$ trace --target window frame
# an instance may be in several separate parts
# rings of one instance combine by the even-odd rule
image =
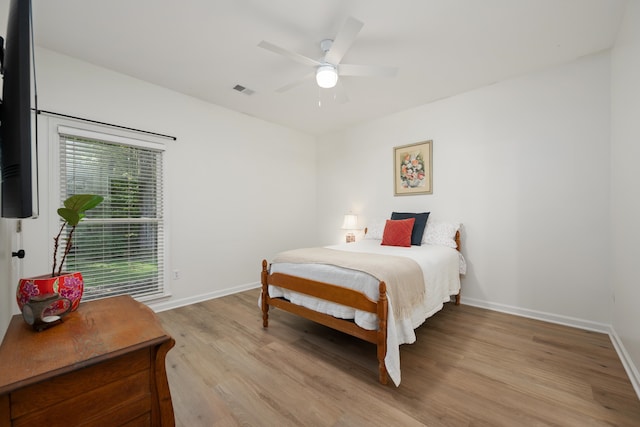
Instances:
[[[49,141],[49,164],[48,205],[52,207],[49,222],[48,220],[49,235],[54,236],[58,233],[60,225],[56,211],[61,205],[61,176],[60,172],[61,162],[60,152],[61,136],[65,134],[135,147],[146,148],[161,152],[162,173],[159,177],[162,181],[162,256],[162,270],[159,275],[161,279],[161,291],[152,295],[132,296],[137,300],[143,302],[160,300],[171,296],[169,269],[169,238],[170,232],[168,214],[167,182],[167,152],[166,137],[125,129],[64,118],[49,117],[48,129]],[[53,259],[53,245],[49,245],[49,260]]]

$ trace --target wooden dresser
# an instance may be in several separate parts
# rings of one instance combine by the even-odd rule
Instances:
[[[175,424],[170,392],[166,374],[165,359],[167,353],[175,344],[174,340],[164,331],[154,313],[146,306],[127,296],[121,296],[82,303],[77,310],[65,317],[63,323],[41,332],[35,332],[19,315],[13,316],[0,349],[0,426],[75,426],[79,425],[104,426],[171,426]]]

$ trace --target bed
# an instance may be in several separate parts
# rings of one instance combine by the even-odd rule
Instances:
[[[448,224],[446,244],[427,244],[405,247],[382,245],[375,231],[358,242],[318,248],[307,248],[278,254],[270,265],[266,260],[262,261],[260,306],[262,310],[263,327],[268,328],[270,307],[276,307],[377,345],[379,382],[387,385],[389,376],[397,387],[401,382],[399,345],[415,341],[415,329],[439,310],[454,296],[455,304],[460,304],[460,275],[466,272],[466,264],[460,252],[460,224]],[[404,273],[417,264],[422,281],[418,278],[415,271]],[[359,264],[363,259],[368,261],[362,269]]]

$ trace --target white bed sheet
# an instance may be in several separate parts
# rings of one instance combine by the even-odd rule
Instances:
[[[460,273],[464,274],[466,267],[465,261],[457,250],[443,246],[427,245],[406,247],[382,246],[380,240],[365,239],[359,242],[329,246],[327,248],[355,252],[364,252],[408,257],[416,261],[422,270],[426,288],[426,296],[423,302],[416,307],[408,319],[395,319],[393,312],[393,302],[388,294],[389,303],[387,333],[387,354],[385,360],[386,367],[390,377],[397,387],[401,382],[399,348],[400,344],[413,343],[416,339],[414,329],[421,325],[429,317],[442,309],[444,303],[450,301],[451,295],[456,295],[460,289]],[[351,288],[362,292],[374,301],[378,301],[379,280],[363,272],[329,265],[317,264],[274,263],[270,266],[272,271]],[[353,319],[356,324],[364,329],[377,330],[378,320],[376,315],[272,286],[269,286],[270,297],[285,297],[293,303],[342,319]]]

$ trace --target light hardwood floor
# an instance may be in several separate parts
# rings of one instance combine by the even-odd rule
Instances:
[[[463,305],[448,305],[416,330],[417,343],[401,346],[401,387],[379,385],[375,346],[276,309],[271,309],[269,329],[263,329],[261,315],[257,304],[258,290],[252,290],[160,313],[161,322],[177,342],[166,358],[177,426],[581,426],[640,426],[640,403],[608,336]]]

